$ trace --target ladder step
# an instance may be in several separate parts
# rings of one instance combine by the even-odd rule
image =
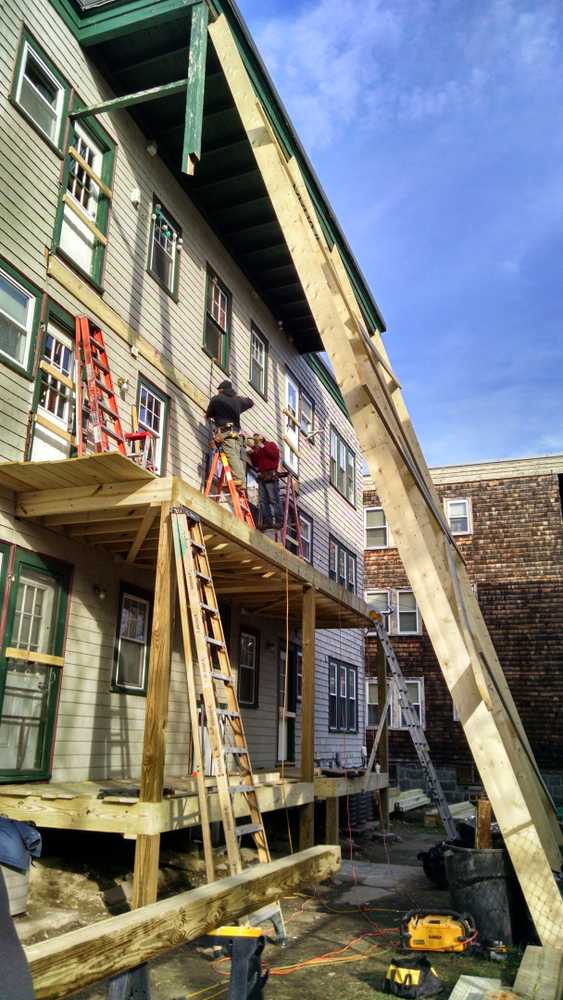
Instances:
[[[240,793],[247,794],[256,794],[256,790],[254,785],[244,784],[239,785],[230,785],[230,794],[232,795]]]
[[[210,636],[206,636],[205,639],[208,644],[216,647],[224,649],[226,644],[221,640]]]
[[[196,577],[201,580],[207,583],[211,583],[212,582],[210,577],[202,572],[196,570]]]
[[[217,715],[222,718],[233,719],[238,719],[241,717],[239,712],[227,710],[228,709],[217,709]]]
[[[243,824],[235,827],[235,832],[238,837],[259,832],[263,832],[264,828],[262,824]]]
[[[112,420],[117,421],[119,420],[119,416],[116,412],[102,402],[100,400],[98,403],[99,408],[111,418]]]
[[[125,445],[123,436],[118,434],[108,427],[103,427],[103,433],[105,433],[124,445]]]
[[[219,671],[211,671],[211,676],[213,680],[218,680],[230,685],[234,682],[231,676],[223,673]]]
[[[110,374],[110,369],[102,362],[97,358],[93,358],[92,363],[94,367],[100,370],[105,374]]]
[[[224,745],[224,753],[229,753],[233,755],[248,755],[248,748],[244,747],[244,748],[227,745]]]
[[[205,550],[205,546],[198,542],[192,539],[191,542],[192,547],[200,552],[204,552]]]
[[[205,603],[200,604],[201,609],[207,613],[214,615],[212,616],[217,616],[218,612],[217,608]]]

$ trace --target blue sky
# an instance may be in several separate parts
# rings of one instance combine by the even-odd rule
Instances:
[[[430,465],[563,452],[563,51],[563,4],[558,0],[238,0],[243,13],[389,326],[385,340]]]

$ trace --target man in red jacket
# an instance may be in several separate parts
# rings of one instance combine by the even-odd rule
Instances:
[[[259,503],[260,523],[261,529],[282,528],[283,515],[278,474],[278,469],[280,458],[280,451],[277,445],[272,441],[267,441],[262,435],[256,434],[253,439],[249,440],[249,456],[253,467],[257,474],[259,489]]]

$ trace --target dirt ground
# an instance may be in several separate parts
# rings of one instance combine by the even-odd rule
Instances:
[[[343,867],[332,882],[282,902],[289,943],[284,949],[268,941],[263,957],[263,966],[271,969],[264,995],[272,1000],[299,997],[321,1000],[381,998],[386,967],[399,948],[398,928],[401,915],[409,909],[448,908],[448,892],[434,889],[424,875],[415,855],[440,840],[439,832],[425,829],[419,821],[395,821],[391,827],[400,839],[387,845],[375,839],[373,829],[354,835],[353,844],[342,842]],[[23,943],[31,943],[126,910],[130,894],[133,845],[117,838],[82,835],[81,854],[77,856],[77,838],[54,833],[46,837],[44,857],[33,871],[29,915],[16,920]],[[202,952],[200,941],[183,947],[150,964],[151,1000],[212,1000],[227,993],[228,960],[214,961]],[[188,843],[185,838],[163,837],[159,895],[168,895],[191,888],[204,882],[203,862],[197,845]],[[435,954],[431,960],[444,984],[443,998],[447,998],[462,973],[498,978],[510,986],[519,961],[515,953],[501,963],[467,955]],[[106,1000],[105,986],[82,992],[77,1000]],[[321,964],[301,964],[326,955]],[[287,853],[287,846],[278,842],[279,853]],[[246,861],[251,862],[252,851],[248,850]]]

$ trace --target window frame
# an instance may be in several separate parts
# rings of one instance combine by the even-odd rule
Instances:
[[[18,270],[2,257],[0,257],[0,273],[4,274],[8,281],[33,300],[33,313],[26,332],[26,361],[23,365],[0,348],[0,362],[30,380],[34,377],[34,368],[37,337],[40,323],[41,301],[43,294],[39,288],[31,282]]]
[[[382,615],[384,627],[389,635],[391,631],[391,624],[393,613],[391,594],[391,590],[386,588],[369,588],[364,591],[364,599],[366,604],[370,605],[370,596],[381,594],[386,595],[387,612],[381,612],[375,607],[372,609]]]
[[[118,596],[113,662],[110,692],[125,694],[140,697],[146,697],[148,683],[152,630],[153,604],[153,594],[121,580]],[[127,596],[145,602],[148,607],[144,660],[143,687],[128,686],[118,681],[119,657],[122,637],[120,632],[123,606],[123,599]]]
[[[358,680],[358,666],[340,660],[335,657],[328,656],[328,728],[330,732],[353,734],[358,733],[359,727]],[[351,701],[354,706],[354,728],[349,727]],[[350,677],[353,673],[354,677],[354,697],[350,698]],[[341,692],[341,682],[343,678],[345,683],[345,696]],[[333,677],[335,681],[336,693],[331,692]],[[334,703],[335,709],[333,713],[330,699],[336,699]],[[341,725],[341,719],[345,719],[345,724]],[[334,725],[331,721],[331,717],[336,720]]]
[[[389,729],[395,731],[408,731],[408,727],[402,724],[402,711],[399,704],[396,686],[394,685],[391,700],[391,708],[389,722]],[[422,730],[426,729],[425,687],[423,676],[417,677],[404,677],[406,686],[417,683],[418,689],[418,700],[414,704],[419,706],[420,710],[420,723]]]
[[[312,444],[314,443],[315,429],[315,403],[313,397],[299,385],[299,411],[298,415],[299,419],[299,431],[305,438],[307,442]],[[303,424],[303,419],[302,406],[304,397],[310,405],[311,417],[311,428],[310,433],[306,431]]]
[[[379,682],[377,677],[370,675],[365,675],[365,727],[366,731],[373,731],[377,729],[379,724],[380,718],[374,724],[370,724],[369,717],[369,709],[374,706],[379,709]],[[370,701],[370,690],[373,685],[375,685],[377,696],[377,701]]]
[[[399,636],[419,636],[423,633],[421,627],[422,621],[418,604],[412,588],[399,588],[395,590],[396,601],[395,614],[395,634]],[[415,602],[416,620],[417,623],[415,632],[411,630],[405,631],[401,630],[400,625],[400,595],[405,593],[412,594]],[[412,614],[412,610],[403,613]]]
[[[168,457],[168,430],[170,401],[170,397],[159,388],[149,379],[140,372],[138,376],[136,403],[139,429],[151,429],[141,427],[140,416],[140,406],[141,390],[143,386],[155,396],[159,399],[163,407],[163,411],[162,428],[160,437],[162,442],[160,460],[160,466],[156,474],[163,477],[166,473]]]
[[[205,306],[202,349],[225,374],[229,374],[232,331],[232,294],[214,269],[208,263],[206,273],[205,298]],[[223,330],[212,315],[210,309],[210,289],[216,283],[227,299],[227,308],[226,312],[227,320],[226,330]],[[221,360],[217,359],[207,345],[206,341],[209,322],[218,331],[223,339],[221,343]]]
[[[282,461],[286,469],[295,476],[299,478],[300,466],[300,456],[299,452],[300,444],[300,403],[301,387],[299,382],[287,367],[284,374],[284,410],[283,417],[285,422],[283,438]],[[297,400],[297,406],[295,418],[289,416],[289,393],[290,385],[296,390]],[[291,440],[290,434],[294,435],[295,441]]]
[[[239,704],[244,708],[255,709],[259,709],[259,684],[260,670],[261,648],[261,634],[259,630],[241,624],[239,631],[238,647],[237,670],[237,692]],[[256,652],[255,663],[253,668],[254,680],[253,700],[248,702],[243,700],[241,696],[240,686],[241,668],[241,648],[243,635],[247,635],[255,640],[255,646]],[[241,669],[250,670],[249,666]]]
[[[303,544],[303,531],[302,533],[303,521],[307,524],[310,530],[309,544],[310,548],[310,559],[303,555],[302,557],[304,561],[313,566],[313,547],[314,521],[312,517],[300,508],[298,506],[298,515],[300,522],[301,536]],[[297,540],[289,534],[290,523],[288,518],[288,533],[286,537],[286,549],[297,556]],[[290,543],[288,546],[288,540]]]
[[[269,358],[269,342],[255,322],[251,320],[250,333],[249,379],[249,383],[262,398],[266,401],[268,400],[268,380]],[[253,340],[255,339],[262,343],[264,350],[263,387],[262,388],[254,382],[252,377],[253,371],[252,360],[253,362]]]
[[[458,537],[468,536],[473,534],[472,504],[470,497],[448,497],[444,499],[444,507],[446,518],[450,532],[453,536]],[[467,530],[463,531],[454,531],[451,525],[449,506],[454,503],[464,503],[466,506]]]
[[[357,554],[353,552],[337,539],[334,535],[329,534],[328,561],[329,578],[333,580],[351,593],[357,593]],[[341,582],[339,570],[340,562],[339,554],[341,551],[345,557],[345,566],[344,583]],[[349,585],[350,576],[349,571],[349,564],[352,560],[354,567],[354,585],[352,589]],[[334,573],[331,567],[331,547],[335,545],[335,568]]]
[[[51,250],[68,264],[70,268],[81,276],[99,292],[103,292],[103,283],[109,243],[109,233],[111,218],[111,202],[100,190],[97,201],[96,216],[93,222],[108,241],[107,246],[96,239],[92,253],[92,274],[87,271],[60,245],[64,218],[65,203],[63,199],[68,189],[69,178],[72,166],[76,162],[68,152],[68,148],[76,145],[76,125],[71,123],[68,136],[67,154],[64,158],[64,167],[52,239]],[[86,120],[82,118],[79,123],[81,128],[91,135],[93,141],[100,146],[102,154],[102,165],[99,174],[101,180],[112,190],[117,150],[117,144],[111,136],[99,123],[96,118],[90,117]],[[77,100],[76,111],[84,107],[83,102]]]
[[[179,303],[179,286],[181,259],[181,248],[183,244],[182,228],[157,196],[153,193],[153,202],[150,225],[147,264],[147,272],[156,283],[174,302]],[[174,259],[172,287],[168,287],[153,267],[154,253],[154,240],[156,229],[157,213],[159,209],[177,237],[173,240],[174,248]]]
[[[364,535],[365,551],[378,551],[391,548],[396,548],[389,525],[387,521],[383,507],[371,505],[364,507]],[[368,545],[368,531],[375,531],[382,530],[385,532],[385,544],[381,545]],[[374,512],[380,512],[383,514],[384,524],[376,527],[368,527],[368,514]]]
[[[70,84],[31,33],[25,26],[21,33],[9,98],[10,102],[44,141],[48,144],[53,151],[62,156],[65,127],[68,112],[70,93]],[[21,89],[26,56],[29,50],[45,73],[60,90],[62,97],[56,110],[57,132],[56,138],[52,139],[21,103]]]
[[[62,332],[73,342],[73,369],[75,369],[76,356],[75,349],[75,321],[73,316],[65,309],[52,299],[47,299],[47,307],[41,333],[39,337],[37,370],[34,374],[35,378],[35,383],[31,411],[33,422],[32,429],[28,436],[26,451],[26,461],[31,461],[35,432],[35,416],[40,411],[39,404],[42,386],[41,363],[43,356],[45,341],[49,333],[49,326],[53,324],[61,328]],[[76,444],[74,436],[75,408],[75,396],[73,391],[70,398],[71,420],[71,433],[68,444],[68,457],[73,457],[76,450]]]
[[[352,507],[356,508],[357,505],[356,500],[357,478],[356,467],[356,454],[347,443],[344,438],[333,424],[330,424],[329,473],[330,483],[335,489]],[[344,484],[344,490],[342,490],[338,484],[338,476],[340,453],[341,446],[344,450],[345,459]],[[350,459],[352,459],[353,479],[352,500],[347,494],[348,475],[350,466]],[[336,443],[336,458],[333,476],[333,438]]]

